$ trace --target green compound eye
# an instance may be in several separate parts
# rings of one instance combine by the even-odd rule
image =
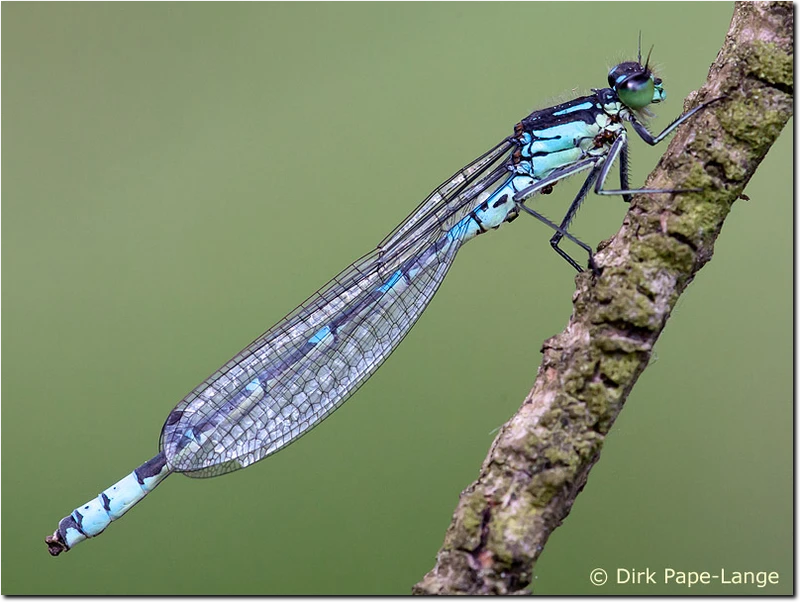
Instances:
[[[646,77],[632,77],[623,81],[617,86],[616,90],[621,101],[630,108],[635,110],[642,109],[654,101],[655,85],[652,78],[648,76]]]

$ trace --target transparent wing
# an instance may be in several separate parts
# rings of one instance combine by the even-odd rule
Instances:
[[[422,224],[428,225],[445,217],[454,216],[455,205],[466,199],[472,198],[469,194],[461,195],[463,191],[468,190],[483,173],[507,154],[515,146],[510,140],[506,139],[457,172],[438,187],[399,225],[381,242],[378,248],[387,251],[404,239],[413,230],[424,230],[418,226]]]
[[[285,318],[215,372],[175,407],[162,429],[161,446],[171,468],[195,477],[209,477],[245,467],[283,448],[330,415],[381,365],[417,320],[441,284],[462,242],[457,224],[509,173],[504,165],[495,165],[501,156],[494,148],[492,161],[480,159],[451,177],[437,191],[449,190],[449,195],[434,193],[386,239],[385,244],[351,265]]]

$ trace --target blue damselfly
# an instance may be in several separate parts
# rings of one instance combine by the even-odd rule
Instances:
[[[681,193],[687,190],[631,189],[628,180],[628,123],[647,144],[655,145],[687,119],[711,103],[702,104],[676,119],[658,135],[652,135],[644,124],[649,105],[661,102],[667,97],[662,82],[638,55],[638,61],[618,63],[608,74],[609,86],[562,104],[534,112],[515,125],[514,133],[448,179],[372,251],[344,270],[299,307],[239,353],[186,396],[169,415],[161,433],[159,454],[62,520],[54,534],[45,539],[53,556],[99,534],[174,471],[196,477],[211,477],[244,468],[284,448],[330,415],[371,376],[402,340],[430,302],[463,243],[526,213],[552,228],[551,246],[575,269],[582,270],[581,264],[558,245],[565,238],[587,251],[589,268],[596,271],[592,248],[568,231],[574,215],[590,190],[601,195],[621,195],[626,202],[633,193]],[[560,223],[553,222],[525,203],[538,193],[547,194],[560,180],[582,173],[587,177]],[[614,162],[619,161],[620,189],[603,188]]]

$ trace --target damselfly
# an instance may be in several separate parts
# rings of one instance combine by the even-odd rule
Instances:
[[[582,266],[558,245],[564,237],[587,251],[589,268],[596,270],[591,247],[568,232],[571,221],[591,188],[599,195],[621,195],[626,202],[633,193],[679,193],[687,190],[629,189],[627,123],[647,144],[656,145],[684,121],[711,103],[707,102],[682,115],[655,137],[644,125],[649,105],[661,102],[667,97],[662,82],[638,55],[638,61],[618,63],[608,74],[609,88],[595,89],[591,94],[530,114],[515,126],[513,134],[449,178],[371,252],[358,260],[194,389],[169,415],[162,430],[159,454],[62,520],[54,534],[45,538],[52,556],[100,533],[158,485],[169,473],[178,472],[194,477],[211,477],[246,467],[286,447],[331,414],[371,376],[405,336],[434,296],[462,244],[527,212],[553,229],[550,245],[579,272]],[[587,176],[561,222],[556,224],[525,204],[536,193],[546,194],[561,180],[579,173]],[[619,160],[620,189],[603,188],[613,164]]]

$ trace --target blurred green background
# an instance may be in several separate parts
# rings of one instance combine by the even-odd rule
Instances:
[[[654,129],[680,113],[684,96],[701,85],[727,30],[733,6],[725,3],[300,4],[2,4],[3,281],[2,564],[3,594],[402,594],[431,568],[460,491],[473,480],[498,427],[514,413],[534,381],[542,341],[565,327],[575,275],[549,248],[547,228],[526,217],[466,247],[419,325],[380,371],[334,416],[302,441],[253,468],[209,481],[174,476],[100,538],[52,560],[43,542],[59,519],[155,454],[161,425],[174,404],[197,383],[383,237],[441,181],[505,136],[529,112],[605,85],[608,67],[634,55],[640,29],[670,94]],[[535,570],[535,593],[790,593],[792,575],[792,136],[787,127],[726,223],[713,259],[683,296],[657,347],[657,360],[640,378],[568,520],[552,536]],[[631,585],[592,587],[587,576],[593,568],[778,571],[781,583],[768,587]],[[593,244],[616,233],[626,209],[620,199],[591,197],[577,218],[576,233]],[[632,140],[633,183],[641,182],[664,150]],[[581,183],[572,180],[536,207],[557,219]]]

